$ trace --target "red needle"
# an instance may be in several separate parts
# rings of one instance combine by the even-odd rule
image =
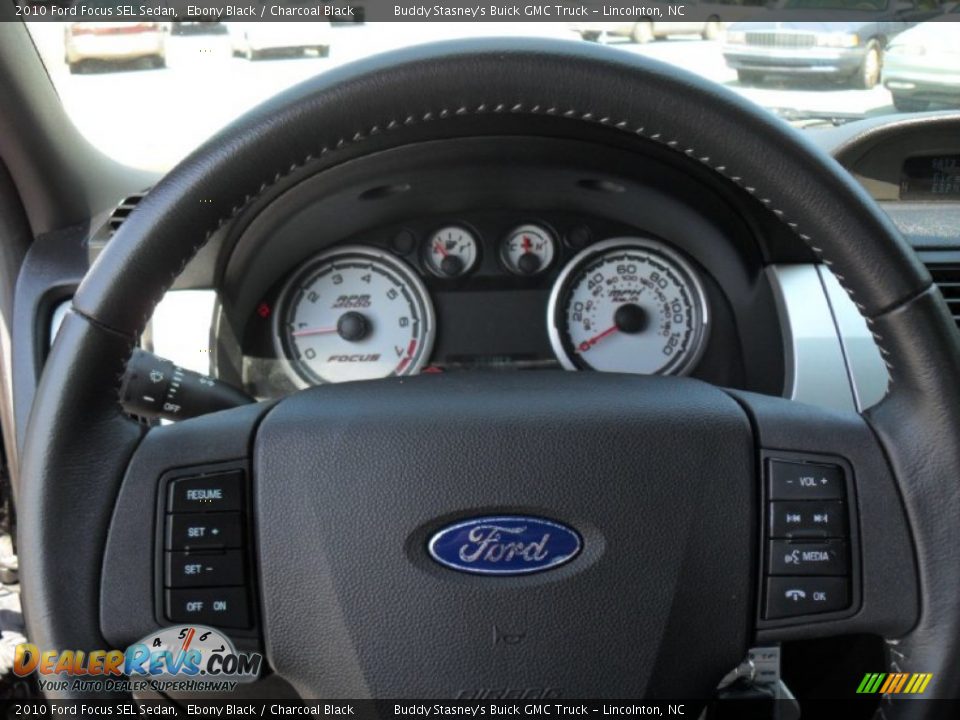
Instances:
[[[292,332],[292,336],[298,337],[321,334],[328,334],[337,332],[337,327],[323,327],[321,328],[311,328],[303,329]]]
[[[437,251],[444,257],[449,256],[446,250],[443,246],[443,242],[437,241],[434,246]]]
[[[531,242],[528,236],[523,236],[522,243],[522,247],[524,251],[529,252],[531,247]]]
[[[615,325],[587,340],[582,342],[578,347],[578,351],[582,353],[586,352],[604,338],[616,332],[619,328]]]

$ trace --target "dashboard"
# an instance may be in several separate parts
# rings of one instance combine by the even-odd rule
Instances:
[[[259,304],[256,321],[251,324],[246,356],[261,358],[259,378],[252,363],[245,381],[252,391],[269,393],[272,363],[296,386],[475,368],[557,368],[653,374],[686,374],[695,368],[703,353],[711,324],[703,269],[661,240],[624,233],[629,230],[611,226],[597,242],[593,236],[603,224],[565,217],[563,235],[542,219],[502,229],[505,222],[493,214],[476,213],[471,221],[424,222],[425,233],[406,227],[387,233],[388,243],[338,245],[311,258],[291,274],[273,301]]]
[[[309,386],[374,377],[462,371],[638,372],[684,375],[713,383],[841,409],[863,409],[883,395],[887,374],[870,333],[841,287],[801,242],[753,198],[726,185],[699,163],[654,145],[644,153],[622,151],[612,135],[588,139],[484,137],[426,142],[345,161],[318,173],[293,174],[213,235],[162,302],[142,340],[145,347],[190,369],[212,374],[260,398],[277,398]],[[955,200],[960,121],[954,113],[869,119],[803,133],[833,155],[883,207],[924,259],[954,307],[960,271],[960,203]],[[73,289],[98,251],[143,195],[136,195],[82,227],[50,237],[30,250],[18,285],[14,328],[17,430],[21,435],[47,348]]]
[[[827,137],[843,137],[835,151],[838,157],[875,200],[884,203],[935,203],[943,205],[960,203],[960,150],[958,146],[955,123],[948,117],[908,118],[897,123],[869,123],[861,127],[839,129]]]
[[[514,371],[541,369],[686,375],[733,387],[779,393],[783,372],[763,358],[779,358],[782,346],[771,289],[763,274],[763,254],[754,229],[744,224],[735,202],[710,184],[694,181],[680,168],[657,157],[632,158],[580,142],[479,137],[396,150],[300,180],[266,204],[249,224],[224,241],[232,249],[224,266],[216,351],[217,374],[261,398],[276,397],[317,384],[465,370]],[[494,152],[510,155],[509,172],[492,161]]]

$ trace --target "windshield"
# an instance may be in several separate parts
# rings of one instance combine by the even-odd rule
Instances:
[[[427,21],[364,22],[363,6],[352,6],[352,15],[329,22],[236,22],[207,17],[188,22],[156,22],[140,17],[137,22],[55,22],[51,16],[24,18],[69,116],[96,147],[124,163],[157,171],[167,170],[208,137],[247,110],[289,86],[340,65],[390,49],[438,40],[487,36],[524,36],[558,38],[577,43],[602,43],[621,52],[645,56],[678,66],[726,87],[798,126],[828,126],[864,117],[960,107],[960,24],[933,19],[946,11],[956,18],[956,4],[892,2],[877,0],[852,4],[843,0],[787,0],[767,5],[750,0],[717,2],[695,6],[704,13],[704,20],[679,22],[618,16],[617,21],[534,22],[438,22],[430,13],[441,6],[403,6],[404,12]],[[866,17],[838,22],[811,22],[810,8],[851,8]],[[757,21],[763,12],[775,13],[776,21]]]

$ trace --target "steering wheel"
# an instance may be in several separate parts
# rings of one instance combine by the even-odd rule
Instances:
[[[135,640],[158,627],[157,532],[170,479],[239,467],[247,517],[251,623],[271,668],[306,697],[482,697],[501,690],[552,697],[705,697],[756,641],[867,632],[886,637],[889,671],[933,673],[925,698],[960,694],[960,492],[960,341],[944,302],[917,258],[885,215],[843,169],[794,130],[721,87],[655,61],[598,46],[549,41],[483,40],[440,44],[394,52],[339,68],[307,81],[251,112],[194,152],[151,191],[84,277],[43,372],[27,434],[19,515],[22,578],[29,638],[42,648],[92,649]],[[275,185],[414,141],[477,136],[610,137],[639,149],[655,144],[674,152],[677,162],[702,166],[789,226],[832,269],[868,322],[888,364],[891,384],[883,401],[862,415],[823,410],[782,399],[724,390],[691,379],[549,372],[438,375],[318,387],[285,398],[147,430],[120,410],[117,381],[158,299],[209,237]],[[794,464],[830,485],[849,509],[849,608],[779,621],[764,610],[769,565],[782,561],[764,535],[769,501],[791,495],[774,475]],[[583,548],[571,561],[548,571],[503,577],[460,573],[433,562],[426,546],[437,531],[461,520],[499,514],[550,518],[576,534]],[[927,712],[926,703],[901,703],[896,711]]]

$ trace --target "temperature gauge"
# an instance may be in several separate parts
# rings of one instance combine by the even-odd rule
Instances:
[[[425,253],[426,262],[430,270],[440,277],[458,277],[466,274],[472,269],[478,260],[479,250],[477,240],[473,233],[460,226],[446,226],[435,232],[430,238]]]
[[[555,242],[551,234],[544,228],[537,225],[528,224],[516,228],[505,238],[501,248],[501,256],[504,263],[511,272],[520,275],[531,275],[539,273],[548,267],[553,260],[555,253]]]

